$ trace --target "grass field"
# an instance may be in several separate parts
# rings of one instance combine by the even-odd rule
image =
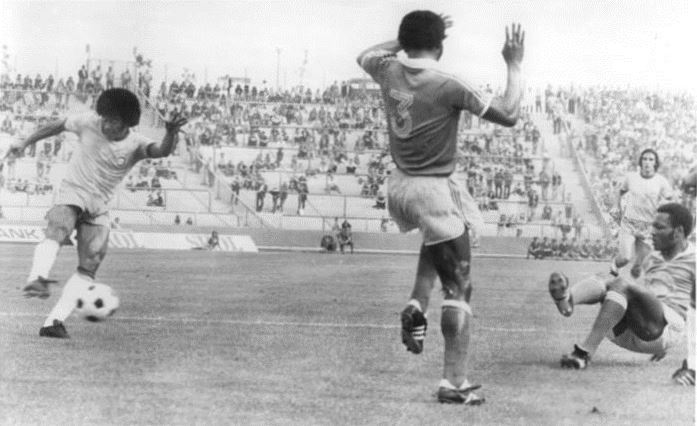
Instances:
[[[597,307],[580,307],[571,319],[561,317],[547,296],[545,280],[550,270],[564,268],[573,279],[608,267],[601,263],[474,259],[474,314],[470,381],[481,383],[488,403],[480,407],[440,405],[433,399],[442,366],[442,338],[438,329],[440,293],[434,292],[425,352],[417,357],[405,351],[399,339],[398,316],[409,293],[415,269],[415,256],[263,253],[244,255],[202,252],[147,251],[110,251],[100,271],[100,280],[114,287],[121,299],[121,308],[112,319],[98,325],[73,317],[66,322],[71,340],[38,338],[38,330],[57,295],[45,301],[23,299],[16,287],[26,278],[33,247],[29,245],[0,245],[0,423],[5,424],[458,424],[694,424],[694,390],[673,385],[669,378],[684,354],[669,354],[661,363],[650,363],[645,355],[631,354],[605,341],[587,371],[561,371],[557,360],[588,330]],[[52,275],[65,281],[77,262],[73,249],[63,249]]]

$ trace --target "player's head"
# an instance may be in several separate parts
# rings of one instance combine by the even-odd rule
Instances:
[[[107,137],[119,136],[127,132],[128,128],[138,125],[141,113],[140,103],[136,95],[128,90],[120,88],[114,88],[103,91],[97,100],[96,109],[97,113],[103,118],[103,123],[102,130]]]
[[[442,51],[442,42],[445,38],[445,22],[442,17],[430,11],[418,10],[409,13],[403,17],[399,29],[398,36],[398,40],[402,48],[407,54],[411,51],[437,51],[437,58],[440,58]]]
[[[649,177],[653,176],[656,172],[660,166],[660,162],[658,154],[655,150],[651,148],[647,148],[642,151],[639,157],[639,165],[642,176]]]
[[[678,203],[668,203],[660,206],[657,210],[657,214],[653,222],[652,239],[655,249],[661,251],[670,250],[678,243],[690,235],[693,229],[693,217],[689,210],[684,206]]]

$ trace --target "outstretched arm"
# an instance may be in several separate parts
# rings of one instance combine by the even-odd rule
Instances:
[[[148,146],[147,153],[150,158],[159,158],[169,156],[175,148],[178,137],[178,133],[182,127],[187,123],[187,118],[179,116],[179,113],[174,113],[169,121],[165,122],[166,133],[160,144],[152,144]]]
[[[506,31],[506,40],[502,52],[505,61],[507,66],[507,85],[503,96],[498,96],[492,99],[491,103],[483,118],[494,123],[509,127],[515,125],[519,116],[521,99],[523,94],[522,85],[522,77],[521,66],[524,54],[524,44],[525,32],[521,30],[521,25],[512,24],[510,34],[507,26]]]
[[[19,140],[13,143],[5,154],[4,159],[12,155],[19,155],[28,147],[43,139],[57,135],[66,130],[65,125],[67,119],[62,119],[47,124],[39,128],[30,135],[30,136],[23,140]]]

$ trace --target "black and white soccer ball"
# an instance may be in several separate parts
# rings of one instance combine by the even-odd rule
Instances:
[[[76,304],[76,313],[81,317],[89,321],[96,322],[103,321],[113,314],[119,308],[119,299],[113,289],[106,284],[96,283],[92,283],[84,290],[79,294]]]

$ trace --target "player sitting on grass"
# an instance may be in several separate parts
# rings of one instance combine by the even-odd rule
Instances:
[[[467,364],[472,316],[469,302],[472,290],[470,275],[471,251],[468,229],[483,222],[476,203],[467,190],[452,178],[456,163],[458,121],[464,109],[486,120],[511,127],[517,122],[522,94],[521,65],[524,53],[524,34],[518,24],[506,31],[506,40],[502,53],[508,69],[507,87],[503,96],[490,98],[465,81],[443,71],[438,62],[443,53],[443,41],[451,21],[430,11],[415,11],[404,16],[399,27],[398,38],[366,49],[357,59],[362,68],[380,85],[388,122],[390,151],[396,167],[390,172],[388,187],[388,206],[391,216],[403,233],[419,228],[423,237],[411,299],[401,314],[402,340],[409,352],[421,353],[427,327],[426,312],[436,276],[440,278],[445,299],[442,306],[441,329],[445,342],[443,377],[439,385],[437,399],[444,403],[480,404],[485,400],[474,392],[478,387],[469,383],[467,376]],[[395,56],[402,50],[407,55],[403,59]]]
[[[602,304],[589,335],[581,344],[575,344],[572,354],[562,356],[561,363],[562,368],[584,369],[605,337],[619,346],[634,352],[653,354],[652,360],[661,360],[669,349],[685,339],[684,331],[694,334],[695,248],[687,239],[693,228],[693,219],[691,214],[682,204],[670,203],[659,207],[653,221],[651,236],[655,250],[649,254],[642,264],[643,274],[637,282],[620,277],[604,279],[600,276],[594,276],[583,280],[571,286],[567,277],[559,272],[552,273],[549,280],[549,291],[560,313],[569,317],[577,304]],[[694,348],[691,348],[685,368],[691,370],[694,378]]]
[[[44,239],[35,247],[32,265],[26,285],[23,290],[25,297],[49,298],[49,284],[57,282],[48,278],[60,248],[75,229],[76,231],[78,262],[77,271],[67,281],[58,300],[39,332],[39,336],[65,338],[69,337],[63,323],[75,308],[78,295],[94,281],[95,275],[106,253],[110,228],[107,207],[117,187],[137,162],[143,159],[165,157],[173,152],[179,130],[187,121],[175,114],[166,124],[166,133],[160,144],[130,129],[139,123],[141,110],[138,98],[130,91],[121,88],[105,90],[99,97],[96,104],[96,114],[91,112],[67,117],[41,127],[23,141],[15,142],[7,155],[20,153],[27,147],[43,139],[68,131],[78,134],[78,143],[67,168],[66,174],[57,191],[53,206],[47,213],[48,224]]]

